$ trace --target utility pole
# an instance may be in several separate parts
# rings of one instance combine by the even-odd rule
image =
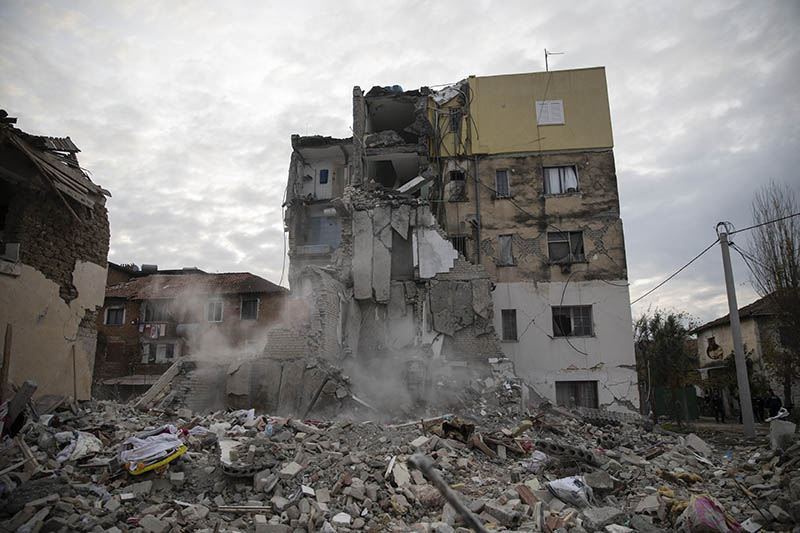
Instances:
[[[739,392],[739,400],[745,435],[749,437],[755,436],[755,429],[748,375],[741,333],[741,327],[730,258],[728,236],[729,231],[726,222],[720,222],[717,226],[717,231],[721,247],[728,302],[729,306],[730,325],[733,339],[737,381]],[[721,226],[724,231],[719,231]]]

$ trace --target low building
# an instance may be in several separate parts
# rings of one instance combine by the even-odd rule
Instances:
[[[96,381],[102,385],[141,387],[149,384],[179,357],[192,355],[194,359],[213,358],[229,352],[262,352],[266,341],[266,330],[281,319],[288,290],[251,273],[207,273],[194,268],[165,271],[145,268],[139,271],[111,263],[108,270],[108,281],[102,313],[96,318],[99,335],[96,368]]]
[[[791,398],[786,398],[782,377],[768,364],[766,355],[769,350],[787,350],[780,331],[776,307],[769,295],[753,302],[739,309],[742,340],[746,353],[751,361],[753,371],[766,378],[771,388],[786,403],[796,404],[800,399],[800,386],[796,383],[792,386]],[[697,337],[697,349],[701,378],[701,386],[725,368],[729,358],[733,357],[734,350],[732,333],[730,325],[730,314],[726,315],[701,325],[693,330]],[[722,392],[727,395],[728,390]]]
[[[81,400],[90,399],[97,333],[97,315],[102,305],[109,238],[109,225],[105,200],[111,194],[93,182],[80,166],[77,157],[79,150],[70,139],[30,135],[14,127],[4,111],[0,111],[0,331],[4,332],[1,393],[7,393],[9,383],[20,385],[29,378],[38,382],[37,396],[48,394],[68,396]]]

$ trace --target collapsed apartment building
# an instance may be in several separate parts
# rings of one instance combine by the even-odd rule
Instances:
[[[37,395],[60,395],[82,400],[90,399],[97,333],[96,316],[102,303],[109,239],[109,224],[104,199],[111,194],[94,183],[80,165],[77,158],[78,149],[70,139],[30,135],[14,127],[15,121],[0,109],[0,326],[4,333],[0,397],[11,392],[10,385],[20,386],[26,380],[35,380],[38,385]]]
[[[408,92],[397,86],[353,90],[353,138],[293,135],[284,224],[289,236],[290,280],[294,294],[314,300],[302,339],[313,339],[318,355],[342,367],[370,397],[383,397],[388,402],[440,401],[448,386],[496,376],[509,376],[509,365],[531,392],[561,404],[635,411],[638,401],[624,243],[617,187],[605,69],[597,68],[469,78],[436,91],[426,87]]]

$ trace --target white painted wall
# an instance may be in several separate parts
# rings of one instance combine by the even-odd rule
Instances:
[[[563,282],[532,282],[497,283],[493,295],[495,329],[500,337],[502,332],[502,309],[516,309],[518,342],[501,342],[505,355],[514,361],[516,373],[532,386],[541,395],[554,402],[556,398],[556,381],[598,381],[598,399],[600,407],[621,411],[639,408],[639,402],[632,333],[632,322],[629,293],[626,280],[610,280],[614,285],[599,281],[570,281],[565,291]],[[594,336],[587,337],[553,337],[551,306],[560,305],[592,305]]]

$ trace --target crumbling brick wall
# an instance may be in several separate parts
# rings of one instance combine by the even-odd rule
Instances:
[[[82,220],[77,221],[54,192],[32,190],[27,188],[16,188],[9,203],[8,224],[6,233],[8,242],[20,242],[20,261],[33,267],[60,286],[60,296],[68,303],[78,296],[72,281],[72,276],[77,261],[92,262],[105,268],[109,246],[109,225],[106,207],[99,201],[94,208],[90,209],[68,198],[64,199]]]

